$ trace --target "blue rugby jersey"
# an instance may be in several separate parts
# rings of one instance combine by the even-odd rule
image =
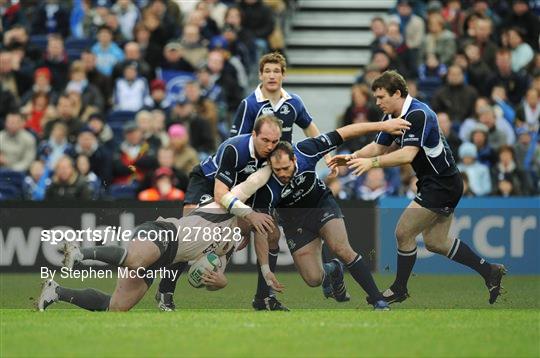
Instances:
[[[378,144],[389,146],[394,142],[402,148],[406,146],[415,146],[421,148],[411,164],[418,178],[429,175],[436,176],[451,176],[458,172],[453,156],[444,136],[439,128],[437,117],[435,113],[430,109],[428,105],[415,99],[411,96],[407,96],[400,116],[411,123],[411,127],[400,136],[396,136],[380,131],[374,141]],[[385,115],[384,120],[390,119],[392,115]]]
[[[242,100],[235,115],[230,133],[231,137],[252,132],[255,120],[261,115],[266,114],[273,114],[282,121],[282,135],[281,140],[291,142],[292,140],[292,128],[295,123],[303,129],[307,128],[313,120],[313,119],[306,109],[300,97],[295,94],[290,94],[282,89],[282,98],[273,108],[270,101],[263,96],[259,85],[249,96]]]
[[[304,139],[293,146],[294,153],[297,159],[295,172],[290,182],[284,185],[273,173],[266,185],[257,191],[254,199],[253,206],[259,208],[287,207],[306,208],[316,208],[320,200],[325,194],[330,193],[326,185],[316,174],[316,168],[317,162],[327,154],[343,143],[343,140],[336,130],[321,135],[317,137]]]
[[[266,159],[258,159],[255,154],[255,151],[251,134],[246,134],[227,139],[219,146],[215,154],[209,157],[201,163],[202,170],[206,177],[210,180],[218,179],[230,188],[246,180],[248,176],[260,168],[266,163]]]

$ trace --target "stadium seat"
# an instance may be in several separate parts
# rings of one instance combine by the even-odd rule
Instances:
[[[66,49],[77,49],[81,51],[92,46],[94,40],[86,38],[75,38],[71,37],[67,39],[66,38],[65,45]]]
[[[111,124],[112,123],[122,123],[122,124],[128,121],[134,120],[136,112],[126,111],[112,111],[107,117],[107,123]]]
[[[131,184],[127,185],[123,184],[112,184],[109,188],[109,196],[113,199],[135,199],[137,194],[136,192],[138,188],[138,184],[136,182],[135,184]]]
[[[0,185],[0,201],[9,200],[18,200],[22,199],[22,192],[20,187],[17,187],[13,185],[6,185],[2,183]]]
[[[22,172],[15,171],[3,169],[0,169],[0,186],[10,186],[10,185],[21,189],[25,174]]]
[[[81,49],[74,49],[68,48],[66,51],[68,58],[70,62],[80,59],[82,51]]]
[[[30,43],[36,47],[41,50],[45,50],[47,48],[48,36],[46,35],[31,35],[29,41]]]

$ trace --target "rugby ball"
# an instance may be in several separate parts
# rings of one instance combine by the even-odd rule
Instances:
[[[204,286],[202,280],[202,276],[206,271],[206,269],[213,271],[217,271],[221,266],[221,261],[219,257],[214,253],[209,253],[204,255],[193,263],[190,268],[188,274],[188,281],[192,286],[196,288],[200,288]]]

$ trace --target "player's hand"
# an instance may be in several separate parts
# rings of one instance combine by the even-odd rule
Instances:
[[[226,277],[223,272],[219,271],[212,271],[207,269],[205,273],[203,273],[202,278],[202,282],[208,289],[213,290],[211,289],[216,290],[224,288],[228,283],[228,281]]]
[[[252,212],[245,217],[259,234],[265,234],[274,230],[275,228],[273,219],[271,215],[256,212]]]
[[[327,177],[330,178],[334,178],[338,176],[339,172],[338,167],[336,166],[332,166],[331,163],[332,158],[330,155],[326,155],[325,157],[325,161],[327,166],[330,170],[330,172]]]
[[[347,162],[349,169],[353,170],[352,173],[354,175],[359,176],[366,172],[372,168],[372,162],[371,158],[357,158],[355,159],[351,159],[351,160]]]
[[[383,131],[389,133],[393,135],[400,135],[405,131],[409,129],[410,129],[411,123],[401,118],[395,118],[382,122],[383,127]]]
[[[268,272],[265,277],[265,278],[267,285],[277,292],[282,293],[284,290],[284,286],[280,283],[272,272]]]
[[[337,171],[338,166],[347,166],[349,161],[355,157],[351,154],[343,154],[339,155],[336,155],[331,158],[328,163],[327,163],[329,167],[333,169],[334,167]]]

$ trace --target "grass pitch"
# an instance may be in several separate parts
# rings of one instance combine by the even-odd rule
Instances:
[[[296,273],[282,273],[277,276],[286,286],[286,293],[279,298],[291,308],[292,312],[254,312],[249,308],[256,281],[256,274],[229,274],[229,287],[216,293],[191,288],[183,278],[175,296],[178,308],[174,313],[158,312],[153,301],[156,284],[133,311],[126,313],[96,313],[72,309],[71,304],[56,304],[44,313],[32,311],[32,299],[39,294],[40,280],[37,274],[0,274],[0,357],[25,356],[75,357],[80,356],[349,356],[486,356],[540,357],[540,278],[536,276],[507,276],[503,282],[507,292],[494,307],[487,303],[487,291],[477,276],[417,276],[412,278],[409,287],[412,297],[404,303],[392,306],[392,312],[373,312],[364,302],[364,295],[349,276],[347,282],[352,298],[351,302],[340,304],[323,299],[321,290],[307,287]],[[67,287],[94,287],[111,293],[115,280],[88,280],[83,283],[73,280],[58,280]],[[379,274],[376,279],[382,289],[386,287],[394,277]]]

